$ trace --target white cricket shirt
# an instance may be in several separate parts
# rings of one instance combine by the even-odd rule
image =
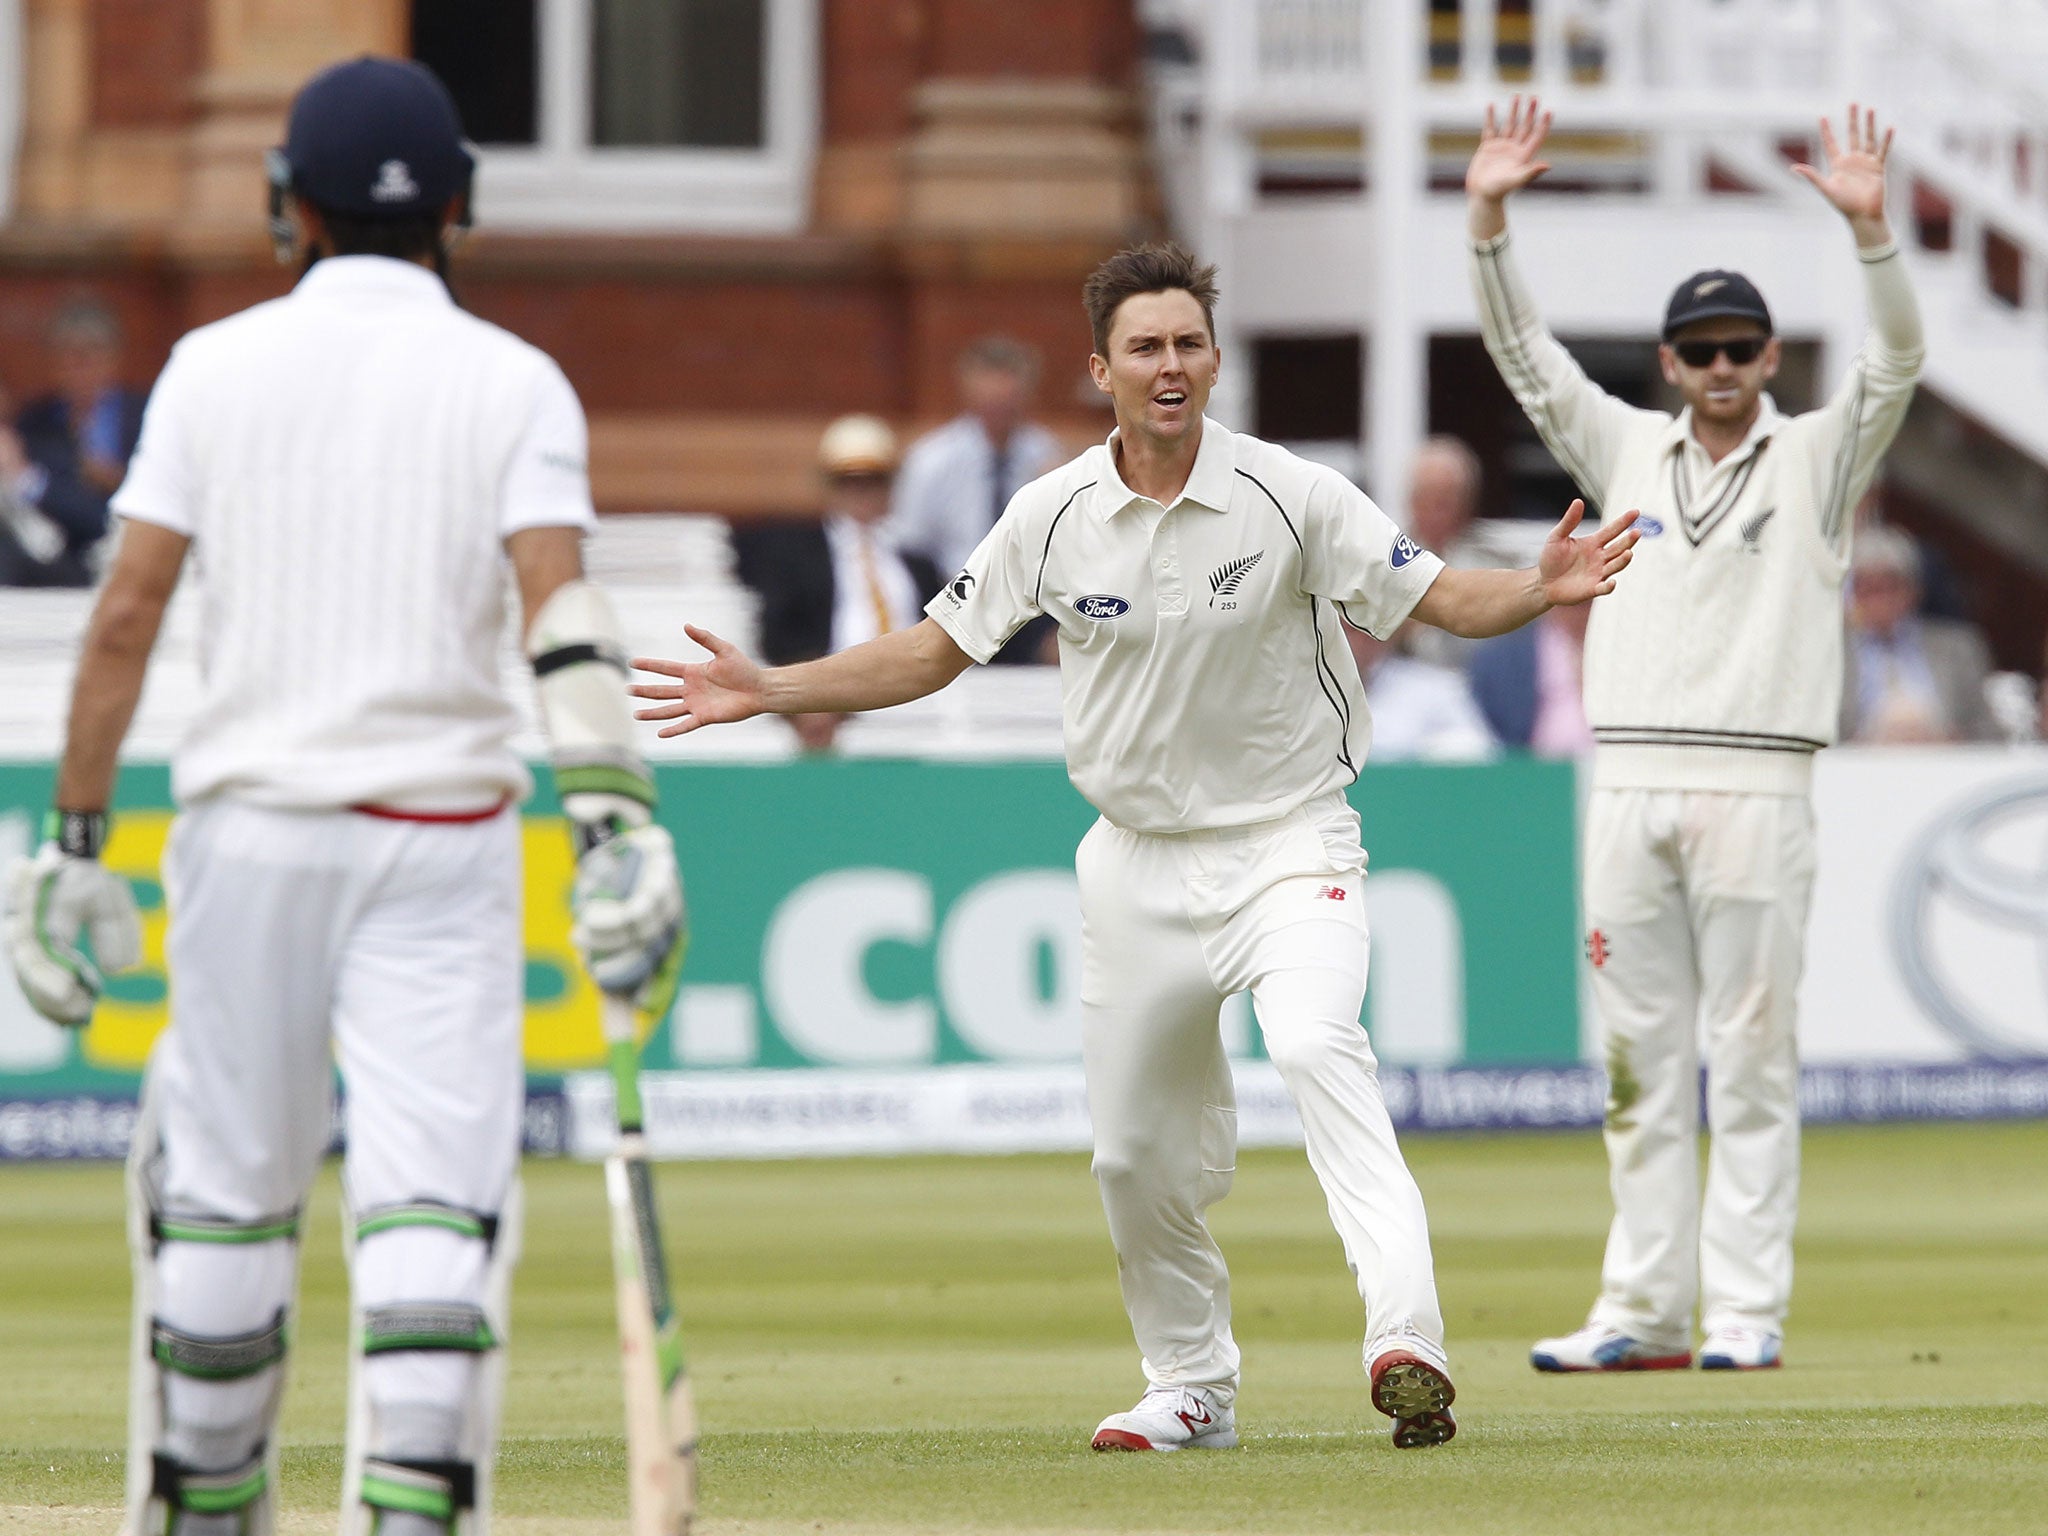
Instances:
[[[541,351],[456,307],[441,280],[423,267],[377,256],[322,259],[289,294],[190,333],[176,347],[148,402],[139,447],[111,509],[189,536],[201,590],[202,703],[173,759],[173,791],[181,804],[222,796],[279,809],[327,809],[371,802],[419,810],[470,809],[531,790],[529,774],[507,744],[518,723],[498,663],[506,594],[505,536],[528,526],[592,526],[585,419],[567,379]]]
[[[1404,620],[1442,569],[1442,561],[1411,542],[1371,500],[1336,472],[1205,419],[1195,464],[1180,498],[1169,508],[1135,494],[1118,477],[1112,439],[1022,489],[962,570],[926,609],[975,662],[986,662],[1017,629],[1037,614],[1051,615],[1059,630],[1066,755],[1072,782],[1111,822],[1133,831],[1159,833],[1235,826],[1276,818],[1355,779],[1371,742],[1370,718],[1339,615],[1383,638]]]

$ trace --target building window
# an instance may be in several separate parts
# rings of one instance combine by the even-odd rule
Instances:
[[[818,109],[816,0],[412,0],[413,51],[448,83],[482,156],[477,200],[479,221],[489,227],[697,232],[793,232],[806,224]]]
[[[763,143],[764,0],[593,0],[592,141],[604,145],[759,148]]]
[[[479,146],[534,145],[538,140],[537,0],[414,0],[412,11],[412,56],[432,68],[452,92],[468,136]]]

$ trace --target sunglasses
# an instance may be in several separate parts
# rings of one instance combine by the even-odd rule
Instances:
[[[1769,341],[1769,337],[1743,337],[1726,340],[1694,340],[1673,342],[1673,350],[1686,365],[1695,369],[1705,369],[1712,365],[1717,354],[1724,353],[1734,366],[1747,366],[1759,357]]]

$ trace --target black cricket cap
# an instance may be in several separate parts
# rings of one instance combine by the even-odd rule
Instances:
[[[1736,317],[1756,320],[1768,333],[1775,332],[1771,314],[1760,292],[1743,274],[1723,269],[1711,269],[1695,273],[1680,284],[1669,299],[1661,337],[1668,343],[1682,327],[1710,318]]]
[[[286,144],[271,156],[272,183],[319,207],[362,218],[400,219],[436,213],[469,190],[476,160],[464,141],[457,108],[445,86],[427,67],[413,61],[367,56],[329,67],[313,77],[299,92],[290,111]]]

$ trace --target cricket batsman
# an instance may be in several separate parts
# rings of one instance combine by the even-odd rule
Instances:
[[[1558,461],[1597,506],[1640,508],[1641,547],[1628,583],[1591,613],[1584,664],[1586,714],[1596,739],[1582,866],[1593,995],[1610,1082],[1605,1129],[1615,1209],[1598,1296],[1585,1327],[1533,1346],[1539,1371],[1616,1371],[1689,1367],[1696,1303],[1702,1313],[1702,1368],[1742,1370],[1777,1367],[1791,1291],[1799,1158],[1795,1000],[1816,857],[1810,791],[1814,754],[1835,739],[1843,671],[1842,583],[1848,567],[1855,507],[1907,412],[1923,350],[1916,304],[1885,214],[1885,159],[1892,137],[1852,104],[1843,142],[1821,121],[1827,167],[1795,166],[1850,226],[1872,331],[1831,398],[1818,410],[1788,417],[1766,393],[1781,351],[1765,299],[1743,274],[1714,268],[1688,276],[1671,295],[1662,326],[1661,370],[1685,403],[1678,416],[1633,407],[1601,392],[1545,329],[1512,254],[1505,200],[1540,174],[1549,116],[1518,97],[1501,124],[1490,110],[1466,179],[1472,273],[1484,340],[1504,379]],[[1711,1151],[1702,1204],[1697,1148],[1700,1036],[1705,1042]]]
[[[815,662],[764,671],[722,638],[691,627],[709,662],[640,661],[637,666],[681,681],[635,684],[665,736],[766,713],[871,710],[925,696],[993,656],[1022,625],[1044,614],[1058,625],[1067,758],[1072,782],[1102,814],[1076,855],[1083,920],[1084,1056],[1098,1180],[1148,1388],[1134,1408],[1103,1420],[1091,1443],[1101,1451],[1234,1447],[1239,1369],[1225,1264],[1203,1215],[1230,1187],[1237,1145],[1232,1081],[1218,1033],[1222,999],[1249,989],[1268,1049],[1302,1117],[1308,1149],[1365,1304],[1369,1389],[1399,1448],[1435,1445],[1454,1436],[1453,1393],[1422,1199],[1398,1149],[1359,1016],[1368,968],[1360,821],[1345,797],[1370,749],[1370,714],[1340,625],[1347,620],[1385,637],[1411,615],[1465,636],[1493,635],[1610,590],[1635,541],[1626,517],[1581,540],[1575,502],[1530,570],[1453,570],[1403,536],[1373,502],[1339,475],[1203,417],[1217,374],[1214,271],[1175,246],[1150,246],[1111,257],[1085,284],[1093,380],[1115,406],[1111,438],[1024,488],[919,624]]]
[[[341,1529],[348,1536],[481,1536],[487,1528],[512,1266],[518,1249],[523,980],[519,806],[532,784],[509,741],[518,721],[497,661],[508,569],[518,592],[562,802],[578,840],[575,940],[600,985],[658,1012],[672,992],[683,924],[680,878],[647,771],[634,751],[615,619],[582,570],[580,541],[592,523],[581,406],[546,355],[458,308],[444,280],[446,251],[467,214],[472,163],[448,92],[419,64],[364,57],[317,74],[294,101],[285,146],[271,155],[274,233],[305,268],[291,293],[190,333],[177,346],[149,401],[139,449],[113,504],[123,536],[85,637],[46,842],[6,875],[5,940],[25,994],[51,1020],[84,1028],[108,968],[136,958],[138,923],[126,882],[100,865],[118,759],[166,604],[189,565],[201,580],[203,697],[172,765],[177,814],[166,857],[171,1022],[152,1054],[129,1172],[135,1286],[126,1536],[268,1536],[277,1527],[277,1420],[291,1335],[302,1205],[329,1137],[334,1066],[347,1093],[346,1223],[352,1285],[351,1382]]]

